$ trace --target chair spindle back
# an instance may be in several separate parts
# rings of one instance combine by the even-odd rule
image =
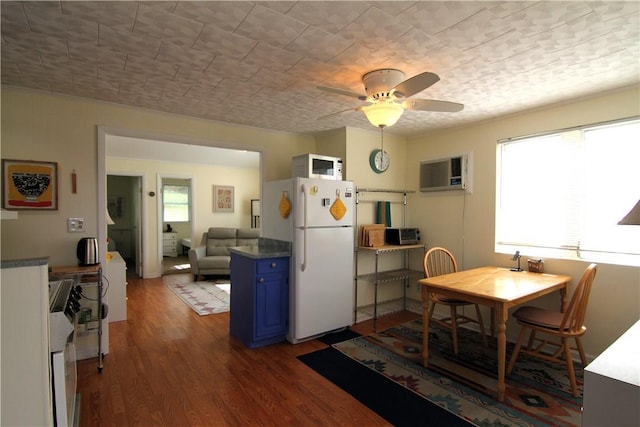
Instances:
[[[591,288],[593,282],[597,271],[597,265],[592,263],[584,272],[575,290],[569,303],[566,308],[560,327],[560,331],[568,330],[570,332],[578,332],[584,325],[584,321]]]
[[[452,253],[446,249],[441,247],[434,247],[428,250],[423,259],[423,265],[425,277],[432,277],[457,272],[458,270],[457,263]]]

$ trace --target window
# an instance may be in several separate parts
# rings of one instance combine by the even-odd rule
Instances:
[[[497,252],[512,253],[519,250],[528,256],[578,259],[628,265],[640,265],[640,225],[617,225],[619,221],[633,208],[640,198],[640,120],[635,119],[578,128],[550,134],[500,141],[497,147],[496,237],[495,244]]]
[[[190,214],[189,210],[190,202],[189,185],[183,185],[165,184],[163,187],[163,222],[188,222],[190,218]]]

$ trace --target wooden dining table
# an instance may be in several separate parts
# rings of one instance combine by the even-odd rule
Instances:
[[[498,366],[497,397],[500,402],[504,402],[505,390],[506,340],[506,326],[509,308],[527,302],[556,291],[560,291],[561,299],[561,308],[563,312],[567,302],[567,293],[571,277],[566,275],[559,275],[521,271],[513,271],[507,268],[491,266],[486,266],[428,278],[420,279],[423,313],[423,342],[422,349],[423,365],[428,368],[429,352],[429,326],[430,294],[437,294],[443,297],[458,299],[491,307],[497,328],[497,352]]]

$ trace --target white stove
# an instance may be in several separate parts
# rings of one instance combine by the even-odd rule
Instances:
[[[75,416],[76,412],[76,394],[77,380],[75,342],[75,329],[77,314],[80,308],[79,302],[80,294],[78,290],[74,288],[74,280],[68,278],[67,280],[53,281],[49,283],[49,323],[50,347],[52,374],[52,388],[54,404],[54,420],[57,427],[78,425],[79,421]]]

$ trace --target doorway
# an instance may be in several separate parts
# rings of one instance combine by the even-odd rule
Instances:
[[[193,229],[192,236],[201,236],[203,231],[212,225],[231,226],[249,226],[250,214],[249,199],[259,197],[259,189],[264,173],[261,151],[249,150],[241,144],[213,143],[218,145],[211,146],[212,141],[154,134],[144,132],[98,126],[98,221],[106,225],[98,229],[98,237],[102,242],[107,240],[106,214],[107,210],[107,175],[141,175],[142,181],[140,224],[137,231],[141,242],[140,251],[137,255],[141,278],[162,277],[162,245],[158,238],[162,228],[162,219],[158,211],[159,182],[153,183],[159,175],[178,174],[188,170],[193,178],[192,184],[194,191],[192,225]],[[252,183],[256,173],[257,190],[252,187],[243,198],[236,197],[238,202],[235,214],[218,215],[210,209],[211,186],[219,181]],[[218,177],[213,172],[218,165],[237,170],[237,174]],[[104,254],[100,254],[102,262],[106,262]],[[236,187],[238,197],[242,188]]]
[[[162,246],[158,251],[162,267],[162,275],[186,273],[192,272],[187,252],[191,246],[190,242],[193,234],[193,194],[192,177],[180,175],[168,175],[158,174],[159,185],[158,212],[160,216],[159,222],[160,226],[158,240]]]
[[[118,251],[125,261],[128,274],[134,273],[142,278],[143,266],[141,252],[142,245],[141,220],[141,211],[142,177],[135,175],[122,175],[108,174],[107,179],[107,211],[113,222],[107,226],[107,234],[109,251]]]

